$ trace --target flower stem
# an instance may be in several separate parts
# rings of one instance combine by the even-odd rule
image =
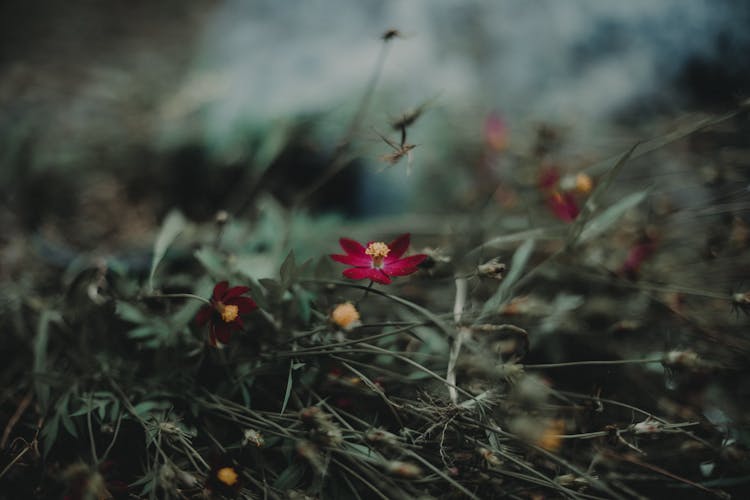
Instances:
[[[192,294],[184,293],[173,293],[171,294],[150,294],[143,297],[146,298],[157,298],[155,299],[163,298],[170,299],[168,298],[185,299],[190,299],[197,300],[210,305],[210,301],[203,297]]]
[[[363,296],[355,303],[355,307],[358,307],[361,302],[367,297],[375,281],[371,280],[370,281],[367,287],[364,292]]]

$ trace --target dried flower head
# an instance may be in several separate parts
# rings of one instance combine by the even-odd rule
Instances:
[[[477,266],[477,271],[480,276],[483,276],[498,280],[502,280],[504,274],[506,270],[506,265],[501,262],[499,258],[493,258],[485,263]]]
[[[477,452],[480,456],[488,465],[493,466],[498,466],[502,463],[500,459],[490,450],[484,447],[478,447]]]
[[[633,429],[636,434],[654,434],[663,431],[663,424],[649,417],[643,421],[633,425]]]
[[[243,445],[251,444],[257,447],[261,447],[265,446],[265,441],[263,435],[258,431],[254,429],[246,429],[243,434],[244,434],[243,441]]]
[[[422,476],[422,469],[417,465],[409,462],[397,461],[398,460],[387,463],[387,470],[392,474],[409,479],[415,479]]]
[[[399,30],[391,28],[387,30],[381,35],[381,39],[386,42],[396,38],[401,38],[402,36],[401,32]]]

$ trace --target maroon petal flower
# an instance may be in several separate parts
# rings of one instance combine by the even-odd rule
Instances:
[[[556,191],[551,194],[547,200],[547,204],[557,218],[565,222],[572,222],[579,215],[580,211],[577,201],[570,193],[565,192],[561,193]]]
[[[400,236],[388,245],[383,242],[370,242],[365,246],[353,240],[346,238],[341,238],[339,242],[346,255],[334,254],[329,256],[334,260],[352,267],[343,271],[344,276],[355,280],[368,279],[383,284],[391,284],[391,276],[403,276],[411,274],[417,270],[417,266],[428,256],[424,254],[419,254],[408,257],[402,258],[409,246],[411,236],[407,233]]]
[[[241,296],[249,291],[249,287],[239,286],[230,288],[228,282],[223,281],[215,285],[209,304],[201,308],[196,315],[195,320],[197,324],[201,326],[209,323],[209,344],[215,347],[229,343],[232,332],[243,329],[244,324],[240,315],[252,312],[258,306],[251,298]]]

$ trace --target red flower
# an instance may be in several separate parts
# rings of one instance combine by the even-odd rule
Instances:
[[[547,199],[548,205],[557,218],[565,222],[572,222],[579,214],[580,210],[577,202],[573,195],[567,192],[554,191]]]
[[[344,276],[355,280],[368,279],[383,284],[389,284],[392,276],[402,276],[414,273],[418,265],[428,256],[421,254],[401,258],[408,248],[411,236],[407,233],[400,236],[388,245],[383,242],[369,242],[366,247],[355,241],[347,238],[341,238],[339,242],[346,255],[330,255],[333,260],[353,267],[343,271]]]
[[[508,141],[508,128],[507,124],[500,114],[492,111],[486,118],[484,124],[484,138],[489,147],[496,151],[501,151],[506,149]]]
[[[638,277],[642,264],[654,254],[656,250],[656,241],[647,236],[641,239],[637,244],[631,247],[624,262],[619,271],[623,275],[631,281],[635,281]]]
[[[219,344],[229,344],[232,331],[241,330],[244,326],[240,314],[246,314],[258,307],[251,298],[241,296],[250,290],[244,286],[228,287],[228,282],[222,281],[215,286],[209,304],[201,308],[196,315],[196,321],[201,327],[209,322],[209,344],[215,347]]]

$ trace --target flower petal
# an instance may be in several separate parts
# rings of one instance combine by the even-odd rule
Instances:
[[[414,273],[417,269],[416,266],[426,259],[428,255],[422,254],[416,254],[396,261],[387,263],[384,266],[384,270],[388,275],[395,276],[403,276]]]
[[[241,314],[246,314],[252,311],[258,307],[254,300],[248,297],[235,297],[225,302],[226,304],[238,306],[238,312]]]
[[[217,340],[223,344],[229,344],[231,337],[231,332],[228,324],[223,322],[213,324],[212,333],[215,342]]]
[[[331,254],[330,257],[336,261],[344,264],[353,266],[370,267],[372,263],[372,260],[369,256],[365,255],[360,256],[356,255],[345,255]]]
[[[555,192],[548,199],[548,205],[555,215],[561,220],[565,222],[572,222],[578,215],[580,211],[577,203],[574,197],[569,193],[563,193]]]
[[[212,298],[216,301],[220,301],[226,291],[228,287],[228,281],[223,281],[216,284],[214,288]]]
[[[357,280],[366,279],[370,279],[370,272],[373,268],[354,267],[356,268],[351,268],[343,270],[343,275],[351,279]]]
[[[365,247],[358,242],[354,240],[347,238],[340,238],[339,241],[340,245],[345,252],[350,255],[365,255]]]
[[[371,280],[382,284],[386,284],[386,285],[391,283],[391,278],[380,269],[371,268],[366,270],[369,271],[368,276]]]
[[[410,233],[406,233],[396,238],[393,242],[391,242],[388,246],[390,250],[389,254],[383,261],[387,263],[399,259],[405,253],[409,246],[410,242]]]
[[[204,306],[199,309],[195,317],[196,323],[200,326],[204,325],[209,321],[214,310],[211,306]]]
[[[232,298],[237,297],[249,291],[251,289],[246,286],[237,286],[229,289],[225,292],[222,298],[224,303],[227,303],[227,300]]]

